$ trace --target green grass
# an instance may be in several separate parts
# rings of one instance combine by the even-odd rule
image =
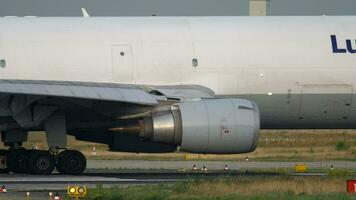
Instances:
[[[341,141],[337,142],[337,143],[335,147],[335,150],[340,151],[345,151],[350,149],[351,147],[352,146],[344,141]]]
[[[117,191],[117,192],[102,196],[98,195],[91,199],[100,200],[143,200],[202,200],[355,200],[356,196],[340,193],[314,195],[300,194],[296,195],[288,192],[282,193],[275,192],[271,193],[255,195],[251,196],[245,196],[237,194],[233,194],[224,196],[218,196],[210,197],[202,196],[200,197],[196,196],[192,197],[188,196],[170,196],[165,193],[163,193],[152,191],[144,193],[131,195],[124,194]]]
[[[350,195],[346,193],[346,180],[353,177],[336,177],[332,176],[322,177],[294,177],[290,176],[276,177],[265,177],[261,176],[257,177],[245,177],[237,177],[221,178],[213,180],[195,180],[168,184],[142,185],[123,187],[104,188],[99,185],[96,188],[89,191],[88,199],[95,200],[149,200],[190,200],[236,200],[244,199],[251,200],[276,200],[274,199],[292,200],[333,199],[337,200],[356,199],[356,195]]]

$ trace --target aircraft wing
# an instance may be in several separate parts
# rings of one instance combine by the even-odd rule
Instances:
[[[98,83],[73,82],[57,81],[44,81],[22,80],[0,80],[0,93],[11,94],[20,94],[42,96],[62,97],[104,101],[111,101],[145,105],[155,105],[160,103],[158,101],[176,100],[177,101],[191,100],[205,98],[214,98],[214,92],[207,88],[199,86],[144,86],[124,84]]]

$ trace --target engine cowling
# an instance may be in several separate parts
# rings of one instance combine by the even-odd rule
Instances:
[[[206,100],[178,103],[171,106],[167,109],[158,109],[161,111],[152,113],[152,117],[146,118],[140,122],[140,136],[155,142],[173,144],[179,146],[181,151],[197,153],[214,153],[219,154],[242,153],[252,152],[256,149],[258,140],[258,135],[260,127],[260,115],[258,107],[254,102],[248,100],[238,99],[208,99]]]

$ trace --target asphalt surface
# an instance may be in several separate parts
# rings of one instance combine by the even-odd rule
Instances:
[[[336,169],[356,169],[356,162],[335,161],[321,162],[234,162],[212,161],[155,161],[125,160],[89,160],[85,174],[79,176],[61,175],[57,173],[50,175],[9,174],[0,174],[0,186],[5,185],[7,189],[7,193],[0,193],[0,199],[27,199],[26,193],[30,192],[30,199],[48,199],[48,192],[56,193],[57,191],[65,195],[67,186],[72,185],[84,185],[90,188],[94,188],[98,183],[105,187],[134,185],[141,184],[149,184],[168,183],[193,179],[204,179],[215,178],[223,176],[235,177],[244,176],[317,176],[322,176],[327,175],[322,173],[282,173],[264,172],[266,173],[252,172],[255,170],[285,168],[293,168],[297,164],[306,164],[309,169],[330,169],[331,164]],[[208,170],[203,172],[201,169],[204,165]],[[192,165],[196,165],[197,170],[192,170]],[[229,170],[222,170],[228,164]]]

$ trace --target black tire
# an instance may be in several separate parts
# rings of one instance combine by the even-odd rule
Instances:
[[[9,172],[8,167],[7,161],[8,151],[6,150],[0,150],[0,173],[7,173]]]
[[[9,171],[13,172],[14,173],[28,173],[27,160],[28,162],[29,151],[25,149],[15,149],[17,150],[12,150],[8,152],[7,161]]]
[[[42,151],[34,150],[30,152],[28,160],[28,168],[31,174],[50,174],[53,172],[55,165],[55,159],[53,155],[52,155],[47,151]]]
[[[66,161],[64,157],[62,156],[65,156],[67,151],[62,151],[62,152],[58,154],[57,159],[56,167],[57,171],[61,174],[65,174],[65,167]]]
[[[59,154],[58,158],[57,169],[59,173],[64,174],[76,175],[81,174],[83,173],[86,167],[86,159],[84,155],[81,152],[73,150],[67,150]]]

